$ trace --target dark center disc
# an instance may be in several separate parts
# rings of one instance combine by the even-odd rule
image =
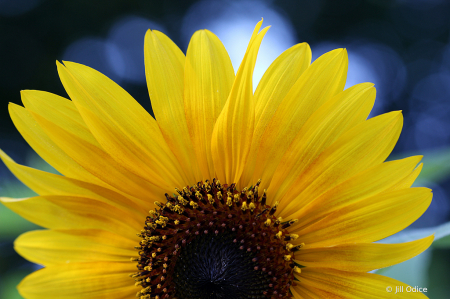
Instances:
[[[176,288],[176,297],[182,299],[210,299],[229,298],[239,299],[254,298],[267,298],[263,293],[268,290],[269,280],[266,274],[260,270],[254,269],[259,265],[253,255],[241,249],[239,242],[233,242],[234,238],[234,234],[230,233],[221,233],[216,235],[210,233],[197,236],[187,245],[183,247],[175,265],[173,278]]]

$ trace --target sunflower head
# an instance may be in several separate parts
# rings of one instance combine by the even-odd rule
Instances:
[[[166,35],[156,30],[146,32],[144,47],[146,78],[155,118],[150,115],[124,90],[105,76],[86,66],[70,62],[57,63],[58,73],[71,100],[47,92],[27,90],[21,92],[24,107],[10,103],[10,115],[18,130],[35,151],[61,173],[57,175],[18,165],[1,150],[0,157],[12,172],[39,195],[22,199],[0,198],[4,205],[45,229],[24,234],[15,241],[15,248],[22,256],[45,267],[24,278],[19,287],[20,294],[29,299],[52,298],[57,290],[59,298],[130,298],[136,295],[139,299],[186,298],[389,298],[386,287],[405,285],[398,281],[368,272],[404,261],[420,253],[431,244],[433,237],[400,244],[374,243],[407,227],[427,209],[433,195],[428,188],[410,188],[422,168],[419,156],[386,162],[399,136],[402,126],[402,114],[398,111],[367,119],[375,99],[374,84],[362,83],[344,90],[348,63],[346,49],[339,49],[326,53],[311,64],[311,50],[305,42],[289,48],[272,63],[253,93],[252,78],[258,50],[268,27],[260,30],[262,21],[256,25],[241,65],[235,74],[225,48],[213,33],[204,29],[194,34],[185,55]]]
[[[271,207],[266,204],[266,191],[260,196],[258,190],[260,182],[239,192],[234,185],[223,185],[214,179],[212,183],[207,180],[203,183],[199,183],[189,188],[185,187],[174,196],[165,195],[167,200],[165,204],[158,203],[159,208],[150,212],[144,229],[138,236],[143,238],[138,247],[139,257],[132,260],[138,262],[139,272],[132,275],[143,289],[137,295],[143,297],[157,294],[162,298],[176,294],[177,298],[245,298],[290,297],[289,289],[294,279],[294,272],[300,273],[300,269],[292,260],[294,253],[300,249],[301,245],[295,246],[288,242],[296,238],[286,230],[296,221],[283,221],[275,216],[277,205]]]

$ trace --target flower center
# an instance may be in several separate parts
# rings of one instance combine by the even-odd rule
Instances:
[[[146,220],[144,228],[138,236],[142,237],[141,244],[135,248],[139,250],[139,257],[132,260],[137,262],[138,272],[132,275],[136,280],[136,285],[143,288],[136,294],[139,299],[188,298],[208,299],[219,298],[291,298],[290,287],[294,282],[293,271],[300,272],[293,261],[295,253],[301,246],[294,246],[288,242],[298,237],[286,230],[296,220],[284,221],[274,216],[278,205],[270,206],[266,205],[266,191],[260,196],[258,190],[260,181],[254,186],[238,191],[234,185],[222,185],[214,179],[211,184],[208,180],[190,187],[185,187],[182,191],[175,189],[178,195],[170,196],[166,194],[166,204],[155,202],[159,209],[152,210]]]
[[[177,290],[181,290],[177,294],[177,298],[183,299],[202,298],[265,298],[264,293],[266,286],[270,283],[270,279],[267,274],[261,271],[254,271],[258,266],[257,259],[253,253],[238,249],[240,248],[239,242],[233,242],[236,238],[236,234],[225,232],[217,234],[204,234],[200,235],[183,248],[175,266],[173,276],[173,280]]]

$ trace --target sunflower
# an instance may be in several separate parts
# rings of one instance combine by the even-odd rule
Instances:
[[[431,189],[410,187],[421,171],[420,156],[385,162],[399,137],[403,115],[398,111],[367,119],[375,99],[374,84],[362,83],[344,90],[348,62],[345,48],[326,53],[311,64],[311,51],[306,43],[295,45],[280,55],[270,66],[253,94],[252,75],[260,44],[268,28],[261,29],[262,21],[257,24],[236,76],[224,46],[214,34],[206,30],[195,32],[185,55],[164,33],[149,30],[145,37],[145,63],[148,88],[156,121],[127,92],[102,74],[86,66],[70,62],[56,63],[60,78],[71,100],[47,92],[26,90],[21,93],[24,106],[9,104],[10,115],[17,129],[38,154],[62,174],[48,173],[17,164],[2,151],[1,158],[10,170],[40,196],[19,199],[1,198],[4,205],[45,229],[22,234],[15,242],[16,251],[27,259],[45,267],[24,278],[18,287],[20,293],[28,299],[57,298],[182,298],[391,298],[388,287],[406,285],[396,280],[367,272],[399,263],[420,253],[432,244],[433,236],[407,243],[395,244],[373,243],[406,228],[428,208],[432,197]],[[396,298],[424,298],[423,293],[396,293]]]

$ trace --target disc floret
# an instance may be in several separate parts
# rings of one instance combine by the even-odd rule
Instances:
[[[254,186],[246,187],[239,191],[234,184],[222,184],[215,179],[179,189],[171,196],[165,193],[166,203],[154,202],[158,208],[150,211],[146,219],[144,229],[137,235],[142,238],[137,248],[140,257],[132,259],[137,262],[138,272],[132,275],[136,281],[136,285],[143,288],[136,295],[142,299],[183,298],[222,298],[221,294],[233,294],[234,298],[292,298],[289,288],[294,282],[293,271],[300,271],[293,261],[295,252],[299,247],[288,242],[298,237],[287,230],[296,220],[283,221],[281,217],[275,217],[278,203],[271,206],[266,204],[267,197],[266,190],[259,192],[260,180]]]

